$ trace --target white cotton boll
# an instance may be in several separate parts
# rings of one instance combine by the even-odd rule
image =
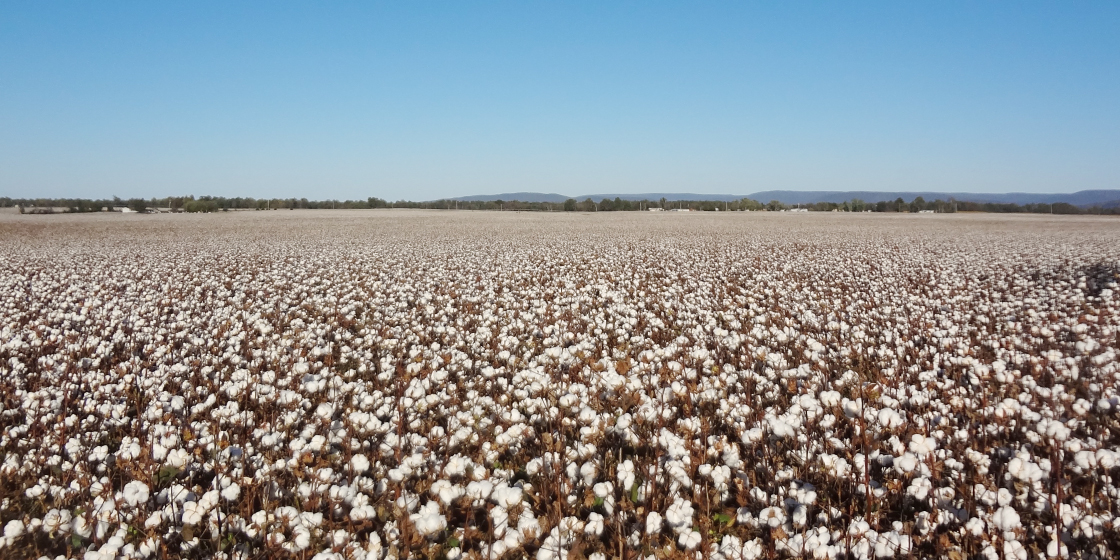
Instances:
[[[1016,540],[1006,540],[1004,544],[1004,559],[1009,560],[1028,560],[1029,555],[1027,548],[1021,543]]]
[[[594,482],[597,472],[597,467],[591,460],[581,465],[579,473],[585,486],[591,486]]]
[[[646,518],[645,525],[645,533],[651,535],[656,534],[660,532],[663,526],[663,518],[658,512],[654,511],[649,513]]]
[[[629,458],[620,464],[617,469],[617,477],[620,487],[624,492],[628,491],[632,488],[636,478],[634,463]]]
[[[370,462],[364,454],[356,454],[350,459],[349,465],[352,472],[356,474],[362,474],[369,470],[370,466]]]
[[[850,400],[845,397],[842,401],[842,408],[846,417],[851,418],[857,418],[862,415],[863,407],[863,403],[861,397],[860,399]]]
[[[1068,439],[1071,431],[1066,425],[1059,421],[1055,420],[1044,419],[1036,425],[1036,431],[1040,434],[1046,437],[1060,442]]]
[[[1014,477],[1025,482],[1037,482],[1043,479],[1046,473],[1036,464],[1029,460],[1019,457],[1014,457],[1008,464],[1007,471]]]
[[[915,434],[911,436],[911,441],[908,447],[910,451],[919,457],[924,457],[932,453],[937,449],[937,443],[933,438],[924,436],[920,434]]]
[[[604,518],[602,515],[595,512],[591,512],[588,517],[588,520],[584,527],[584,531],[588,536],[597,537],[601,535],[604,529]]]
[[[432,501],[428,501],[417,513],[410,516],[418,532],[423,536],[429,538],[438,534],[444,530],[447,525],[445,517],[439,513],[439,506],[437,502]]]
[[[787,438],[796,436],[796,430],[793,426],[786,422],[776,418],[770,420],[769,424],[771,431],[776,438]]]
[[[690,530],[692,523],[693,516],[695,512],[693,505],[690,501],[677,497],[672,505],[670,505],[665,514],[665,520],[673,531],[679,534],[683,531]]]
[[[822,405],[826,407],[833,407],[837,405],[841,402],[841,394],[837,391],[828,390],[820,392],[819,399]]]
[[[466,488],[466,494],[476,501],[488,499],[494,487],[493,483],[487,480],[469,482]]]
[[[748,444],[754,444],[760,442],[766,433],[761,428],[756,427],[743,431],[741,434],[741,442]]]
[[[43,518],[41,528],[42,530],[50,535],[61,529],[67,529],[72,520],[72,515],[69,510],[64,509],[62,510],[51,508]]]
[[[1068,558],[1069,554],[1068,547],[1056,540],[1051,540],[1047,546],[1047,556],[1052,558],[1059,557]]]
[[[932,489],[932,484],[929,479],[922,477],[918,477],[913,480],[907,490],[907,494],[919,501],[925,500],[929,495]]]
[[[503,484],[496,487],[491,493],[491,497],[495,503],[504,507],[509,508],[521,503],[523,498],[523,492],[521,488],[517,487],[511,487]]]
[[[1120,454],[1115,451],[1107,449],[1101,449],[1096,452],[1096,461],[1099,466],[1105,469],[1110,470],[1120,462]]]
[[[93,528],[85,516],[79,516],[72,519],[71,532],[85,538],[89,538],[92,533]]]
[[[886,429],[891,430],[900,426],[903,424],[903,418],[894,409],[884,408],[878,412],[877,419],[879,425]]]
[[[23,535],[25,531],[25,526],[24,521],[17,519],[8,522],[4,528],[4,536],[6,539],[13,540]]]
[[[149,487],[143,482],[134,480],[126,484],[122,490],[123,498],[128,505],[134,507],[139,504],[147,502],[149,495]]]
[[[597,498],[604,499],[613,494],[613,484],[610,482],[602,482],[594,485],[593,490],[594,493]]]
[[[292,552],[298,552],[307,549],[310,545],[311,535],[309,530],[301,525],[298,525],[292,528],[292,539],[287,543],[285,543],[285,548]]]
[[[190,462],[191,456],[188,452],[180,448],[177,448],[170,451],[167,456],[165,462],[169,465],[175,468],[183,468]]]
[[[1009,506],[1012,501],[1014,496],[1008,489],[1004,488],[1000,488],[997,493],[997,502],[999,506],[1004,507]]]
[[[760,523],[772,528],[776,528],[784,524],[786,518],[784,510],[782,508],[770,506],[764,509],[760,512],[758,518]]]
[[[199,506],[197,502],[187,502],[183,504],[182,521],[183,525],[198,525],[202,521],[206,511]]]
[[[976,517],[972,517],[965,525],[965,529],[972,535],[978,537],[985,533],[985,525],[983,521]]]
[[[1004,532],[1008,532],[1013,531],[1021,527],[1021,522],[1019,514],[1015,510],[1008,506],[1003,506],[996,511],[992,517],[992,521],[996,528]]]
[[[229,502],[237,500],[240,495],[240,487],[236,482],[230,484],[221,490],[221,498]]]
[[[909,555],[913,547],[913,543],[911,537],[907,535],[901,535],[896,531],[890,531],[890,532],[879,534],[875,542],[875,556],[879,558],[886,558],[893,557],[897,555],[905,556]]]
[[[900,474],[906,474],[912,472],[917,468],[919,461],[915,455],[910,453],[906,453],[901,456],[894,459],[893,466]]]
[[[683,548],[687,550],[693,550],[701,543],[701,536],[699,532],[695,531],[689,531],[679,535],[678,544]]]
[[[822,465],[825,471],[835,477],[841,478],[846,476],[851,471],[851,467],[847,460],[834,454],[824,454],[820,456]]]
[[[117,453],[117,459],[125,462],[130,461],[136,458],[140,455],[142,449],[138,441],[138,440],[127,436],[123,438]]]

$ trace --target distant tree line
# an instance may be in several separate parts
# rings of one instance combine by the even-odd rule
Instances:
[[[1120,214],[1120,207],[1080,207],[1066,203],[1043,204],[984,203],[950,200],[926,201],[920,196],[909,202],[903,200],[868,202],[857,199],[836,203],[828,202],[788,205],[775,200],[765,203],[747,198],[731,201],[712,201],[624,200],[619,197],[597,201],[569,199],[562,203],[548,202],[443,200],[420,202],[402,200],[391,202],[375,197],[359,200],[309,200],[305,198],[283,198],[261,199],[246,197],[183,196],[147,199],[114,197],[110,199],[18,199],[0,196],[0,207],[45,207],[66,208],[73,212],[95,212],[126,207],[138,212],[160,209],[179,212],[213,212],[237,210],[331,209],[409,208],[416,209],[592,212],[643,211],[652,209],[706,211],[785,211],[794,210],[852,212],[915,212],[930,211],[940,213],[968,212],[1081,214]]]

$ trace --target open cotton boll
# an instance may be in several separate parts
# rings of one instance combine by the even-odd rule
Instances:
[[[1015,510],[1005,504],[994,512],[992,519],[992,524],[1001,531],[1006,532],[1014,531],[1021,527],[1021,519],[1019,515]]]
[[[895,470],[902,474],[907,474],[913,472],[919,464],[919,459],[913,453],[906,453],[901,456],[894,459],[893,466]]]
[[[786,519],[785,511],[781,508],[772,506],[763,509],[758,516],[759,523],[772,528],[776,528],[784,524]]]
[[[634,463],[629,459],[627,459],[620,464],[619,464],[616,471],[617,479],[621,488],[625,491],[633,487],[636,477]]]
[[[122,490],[123,500],[130,506],[134,507],[139,504],[147,502],[149,495],[149,489],[146,483],[134,480],[126,484]]]
[[[581,465],[579,473],[583,483],[585,486],[589,486],[593,485],[597,472],[597,467],[591,460]]]
[[[908,447],[911,453],[922,459],[937,450],[937,443],[933,438],[918,434],[911,435],[911,440]]]
[[[183,504],[182,517],[182,523],[185,525],[190,525],[195,526],[201,524],[206,512],[197,502],[187,502]]]
[[[370,467],[370,463],[367,457],[363,454],[355,454],[351,459],[349,463],[352,473],[361,474],[369,470]]]
[[[490,496],[494,488],[494,484],[488,480],[482,480],[469,482],[466,488],[466,494],[477,502],[488,499]]]
[[[663,524],[663,517],[657,512],[648,512],[645,522],[645,532],[650,535],[658,533],[661,531]]]
[[[787,438],[796,436],[797,430],[790,424],[778,418],[772,418],[769,422],[770,429],[774,436],[778,438]]]
[[[591,512],[585,525],[584,528],[585,533],[590,536],[597,537],[601,535],[605,526],[604,517],[596,512]]]
[[[228,502],[233,502],[237,500],[240,495],[240,487],[235,481],[221,490],[220,494],[222,499]]]
[[[443,531],[447,525],[446,519],[439,511],[439,506],[437,502],[432,501],[428,501],[417,513],[410,516],[418,532],[423,536],[429,538]]]
[[[495,487],[491,493],[490,497],[496,503],[504,507],[509,508],[521,503],[523,496],[523,490],[518,487],[513,487],[502,484]]]
[[[701,539],[701,535],[698,531],[691,531],[684,532],[679,535],[678,542],[679,545],[686,550],[692,550],[699,546]]]
[[[677,497],[672,505],[670,505],[665,514],[665,520],[673,531],[678,534],[691,529],[693,515],[695,511],[691,502],[687,500]]]
[[[169,465],[175,468],[184,468],[191,460],[191,456],[185,449],[177,448],[168,452],[165,462]]]

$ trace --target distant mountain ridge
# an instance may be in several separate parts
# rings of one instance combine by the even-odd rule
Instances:
[[[1113,207],[1120,206],[1120,189],[1105,190],[1084,190],[1071,193],[979,193],[930,191],[914,192],[888,191],[802,191],[780,190],[763,191],[744,195],[702,194],[694,193],[639,193],[633,194],[615,193],[569,196],[555,193],[518,192],[458,197],[450,200],[471,201],[512,201],[561,203],[570,198],[580,201],[590,198],[595,201],[618,198],[631,201],[644,200],[657,201],[663,198],[669,201],[687,200],[692,201],[732,201],[748,198],[764,203],[776,200],[784,204],[803,204],[821,202],[841,203],[855,198],[867,202],[892,201],[902,198],[907,203],[921,196],[925,201],[944,200],[1025,205],[1034,204],[1066,203],[1082,207],[1096,206]]]

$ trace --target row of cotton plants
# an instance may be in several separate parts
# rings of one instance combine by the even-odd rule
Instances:
[[[1120,552],[1120,417],[1119,302],[1120,225],[1109,220],[990,217],[742,216],[628,216],[372,212],[292,213],[281,215],[3,218],[0,229],[0,370],[0,557],[133,558],[495,559],[782,558],[1109,558]]]

